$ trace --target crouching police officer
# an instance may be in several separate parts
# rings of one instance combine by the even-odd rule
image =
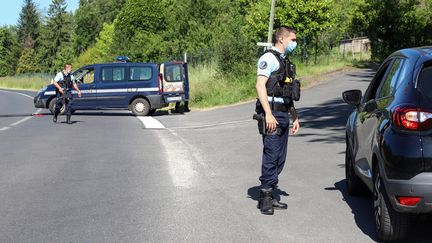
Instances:
[[[56,98],[57,98],[56,102],[54,115],[53,122],[57,122],[57,118],[64,103],[66,109],[65,113],[67,117],[67,123],[72,125],[71,119],[73,99],[72,90],[72,86],[77,92],[79,97],[81,97],[81,92],[78,87],[74,81],[74,76],[71,74],[72,70],[72,64],[68,63],[69,64],[65,64],[63,71],[58,73],[57,74],[54,79],[54,85],[56,88]]]
[[[258,206],[262,214],[273,214],[275,209],[287,209],[287,204],[279,202],[273,197],[273,189],[277,188],[278,176],[282,170],[284,165],[287,153],[287,148],[290,120],[290,115],[293,120],[292,133],[295,134],[299,131],[300,126],[296,111],[294,107],[293,100],[292,88],[289,84],[295,78],[292,74],[294,67],[286,57],[289,54],[294,50],[297,44],[296,39],[296,32],[294,28],[283,26],[277,29],[275,35],[275,46],[263,54],[258,61],[258,66],[256,87],[258,99],[256,109],[257,113],[262,117],[261,122],[258,122],[263,140],[263,150],[261,175],[259,179],[261,181],[260,196]],[[294,100],[299,100],[299,85],[298,92]]]

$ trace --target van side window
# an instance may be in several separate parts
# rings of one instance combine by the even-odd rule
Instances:
[[[124,67],[104,67],[106,68],[102,68],[102,81],[104,82],[108,82],[125,81],[125,74],[126,68]]]
[[[150,67],[131,67],[130,70],[130,81],[146,81],[151,79],[153,74],[152,73],[152,68]]]

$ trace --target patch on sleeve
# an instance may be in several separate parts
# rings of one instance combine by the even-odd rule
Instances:
[[[261,61],[263,62],[260,62],[259,67],[261,70],[262,68],[262,70],[267,68],[267,66],[268,66],[266,61]]]

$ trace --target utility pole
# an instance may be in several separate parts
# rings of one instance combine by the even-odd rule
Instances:
[[[275,1],[277,0],[272,0],[271,6],[270,17],[269,23],[268,38],[267,42],[270,43],[272,43],[272,36],[273,26],[275,10]]]

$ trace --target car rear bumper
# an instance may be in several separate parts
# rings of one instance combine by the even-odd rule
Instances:
[[[432,173],[426,172],[417,175],[409,180],[395,180],[389,179],[385,181],[385,187],[391,203],[394,209],[399,212],[410,213],[432,213]],[[421,197],[421,200],[414,206],[408,206],[399,204],[396,198],[397,196],[416,197]]]

